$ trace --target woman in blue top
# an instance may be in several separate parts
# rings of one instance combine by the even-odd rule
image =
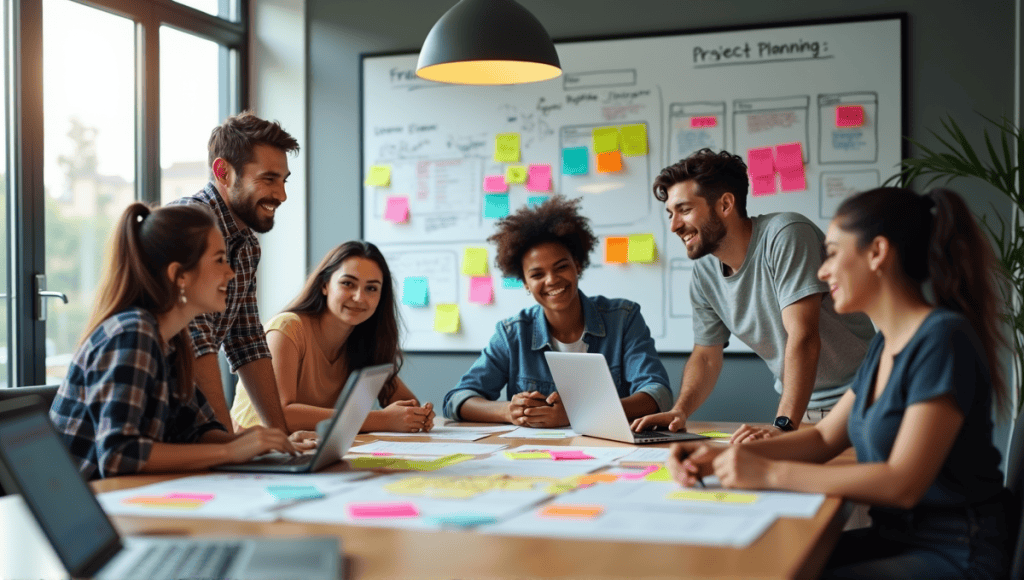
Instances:
[[[653,340],[637,304],[626,300],[585,296],[578,288],[578,282],[597,241],[586,218],[579,214],[579,201],[555,196],[538,206],[523,208],[499,222],[497,232],[488,239],[497,246],[497,264],[505,275],[521,279],[538,304],[498,323],[490,343],[457,386],[444,396],[444,413],[449,418],[467,421],[510,423],[522,426],[549,428],[570,424],[542,352],[546,350],[601,353],[606,357],[628,418],[632,418],[669,409],[673,402],[666,371],[656,353]],[[507,386],[507,402],[498,401],[502,389]]]
[[[826,236],[826,257],[818,276],[829,284],[837,313],[865,312],[879,329],[853,385],[828,416],[815,426],[768,440],[720,449],[686,444],[674,446],[669,465],[676,480],[692,486],[698,476],[714,472],[725,487],[783,489],[832,494],[872,505],[872,527],[846,532],[827,565],[822,578],[999,578],[1007,574],[1007,495],[999,468],[1001,456],[993,444],[992,401],[1002,410],[1008,403],[996,353],[1001,343],[993,252],[960,196],[948,190],[936,190],[922,197],[906,189],[882,188],[855,195],[840,206]],[[853,445],[859,462],[851,465],[820,465]],[[929,281],[935,301],[926,298],[922,286]]]

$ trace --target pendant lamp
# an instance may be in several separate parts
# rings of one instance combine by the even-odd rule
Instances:
[[[427,35],[420,52],[416,72],[420,78],[446,83],[472,85],[500,85],[538,82],[558,77],[561,73],[559,58],[550,37],[537,18],[514,0],[462,0],[440,18]]]

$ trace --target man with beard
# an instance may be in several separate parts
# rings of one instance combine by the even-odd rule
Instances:
[[[861,314],[840,317],[834,310],[828,286],[816,277],[823,260],[824,232],[804,216],[789,212],[747,217],[746,201],[749,184],[746,163],[738,156],[705,148],[662,170],[653,185],[654,196],[665,204],[672,231],[679,236],[694,264],[690,295],[693,311],[694,348],[684,370],[679,397],[672,410],[636,419],[632,426],[637,431],[660,426],[675,432],[685,428],[685,421],[709,396],[723,367],[723,348],[734,334],[764,360],[775,377],[775,390],[782,394],[773,426],[744,425],[731,436],[734,443],[764,438],[797,428],[802,420],[819,421],[848,388],[875,332],[868,318]]]
[[[230,429],[232,424],[222,385],[217,353],[223,346],[232,371],[240,375],[247,391],[265,425],[288,431],[278,393],[269,350],[257,307],[256,272],[261,253],[259,241],[255,234],[269,232],[273,226],[276,208],[286,200],[285,183],[290,173],[286,154],[299,151],[298,142],[276,122],[266,121],[247,111],[227,119],[212,131],[208,146],[208,157],[214,178],[198,194],[172,202],[176,204],[204,204],[213,211],[225,240],[227,257],[236,276],[221,290],[227,293],[227,309],[222,313],[200,315],[189,325],[196,357],[194,371],[197,383],[221,423]],[[310,432],[298,432],[291,437],[295,441],[303,440]]]

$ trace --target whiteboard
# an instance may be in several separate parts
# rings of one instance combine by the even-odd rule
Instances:
[[[364,180],[371,166],[387,166],[391,170],[389,186],[363,186],[362,221],[364,238],[378,245],[388,260],[401,300],[405,277],[426,277],[430,301],[424,306],[400,306],[405,326],[403,349],[413,352],[474,352],[486,346],[498,321],[535,303],[522,286],[506,288],[494,263],[495,249],[484,240],[493,233],[495,219],[484,216],[484,177],[505,174],[509,164],[495,161],[495,136],[513,132],[520,137],[520,165],[550,164],[552,172],[551,192],[582,199],[582,207],[600,241],[580,282],[582,292],[637,301],[660,352],[689,352],[692,348],[692,322],[688,288],[693,267],[680,240],[669,231],[664,206],[652,196],[651,184],[662,168],[705,146],[747,156],[748,149],[800,142],[803,151],[806,189],[748,198],[748,215],[796,210],[825,228],[839,203],[851,193],[875,187],[895,171],[901,158],[903,129],[902,52],[903,15],[867,19],[807,23],[750,29],[555,43],[565,75],[546,82],[515,86],[473,87],[442,85],[415,77],[417,54],[364,55],[362,62],[362,167]],[[639,124],[646,127],[648,153],[622,157],[621,171],[597,173],[592,129]],[[605,263],[605,238],[653,233],[657,255],[654,263]],[[470,277],[461,272],[465,248],[487,248],[494,301],[485,304],[470,302]],[[562,174],[563,149],[588,147],[589,171],[581,175]],[[437,304],[458,304],[459,332],[450,334],[433,329]],[[383,219],[389,197],[407,197],[409,212],[404,224]],[[836,107],[857,105],[864,115],[858,127],[837,127]],[[509,185],[507,201],[512,212],[539,194],[517,184]],[[731,340],[727,351],[750,352],[739,340]]]

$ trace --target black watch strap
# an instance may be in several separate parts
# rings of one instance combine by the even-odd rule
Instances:
[[[794,431],[796,428],[792,422],[789,417],[784,416],[780,416],[775,419],[773,424],[777,428],[785,432]]]

